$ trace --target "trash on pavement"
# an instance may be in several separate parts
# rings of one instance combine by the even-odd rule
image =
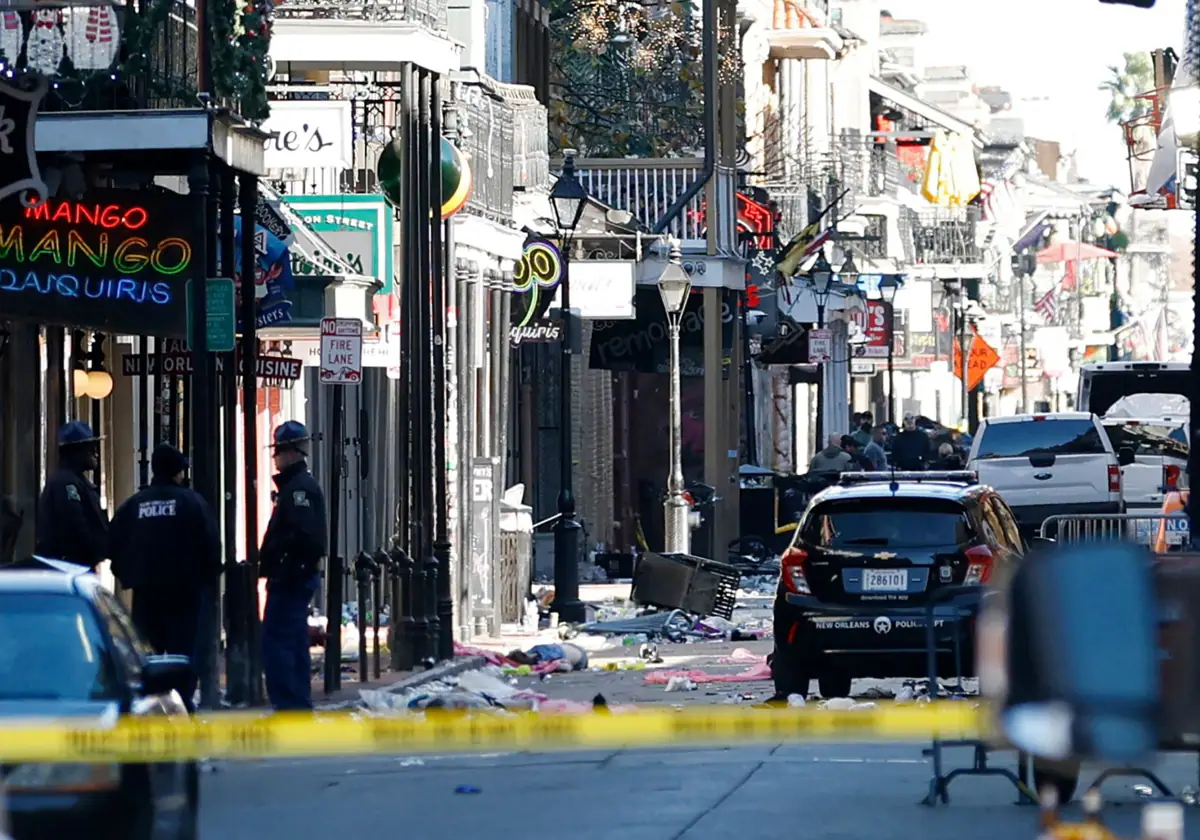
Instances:
[[[755,653],[745,648],[735,648],[729,655],[722,657],[718,660],[721,664],[757,664],[763,660],[763,656]]]
[[[690,691],[696,691],[699,685],[693,680],[686,676],[678,675],[670,678],[667,682],[665,692]]]
[[[802,707],[806,706],[806,700],[804,696],[799,694],[790,694],[787,699],[787,705],[790,707]]]

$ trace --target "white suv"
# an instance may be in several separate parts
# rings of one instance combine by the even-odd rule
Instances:
[[[1073,412],[986,418],[981,422],[969,453],[967,469],[977,473],[980,482],[996,489],[1012,509],[1024,533],[1031,534],[1050,516],[1068,514],[1118,514],[1123,512],[1121,464],[1109,438],[1094,414]]]

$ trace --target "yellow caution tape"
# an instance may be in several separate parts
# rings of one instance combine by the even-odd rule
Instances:
[[[370,718],[341,713],[331,715],[227,713],[194,719],[124,718],[114,729],[90,728],[58,722],[50,725],[29,720],[0,726],[0,762],[153,762],[205,758],[250,759],[443,752],[549,750],[797,742],[892,741],[975,737],[985,729],[986,711],[963,701],[920,705],[886,705],[868,709],[838,711],[815,708],[761,709],[742,707],[714,707],[607,714],[489,713],[465,714],[442,712],[406,717]]]

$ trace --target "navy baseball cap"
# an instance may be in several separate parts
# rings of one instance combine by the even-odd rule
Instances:
[[[176,476],[186,471],[189,465],[188,460],[179,449],[168,444],[161,444],[155,448],[151,458],[151,466],[153,474],[160,477],[168,478]]]
[[[59,447],[72,446],[96,442],[100,440],[89,425],[81,421],[76,420],[68,423],[61,427],[58,433],[57,440]]]
[[[274,433],[271,448],[290,447],[302,449],[299,445],[310,441],[311,437],[304,424],[290,419],[277,427]]]

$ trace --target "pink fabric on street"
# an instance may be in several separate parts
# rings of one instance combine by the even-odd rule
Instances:
[[[739,682],[768,680],[772,678],[770,669],[765,660],[754,666],[736,674],[714,674],[701,670],[655,670],[648,673],[645,678],[644,683],[650,685],[665,685],[674,677],[685,677],[697,683]]]
[[[760,655],[756,654],[745,648],[736,648],[730,655],[723,657],[718,660],[720,664],[737,664],[760,663],[764,658]]]

